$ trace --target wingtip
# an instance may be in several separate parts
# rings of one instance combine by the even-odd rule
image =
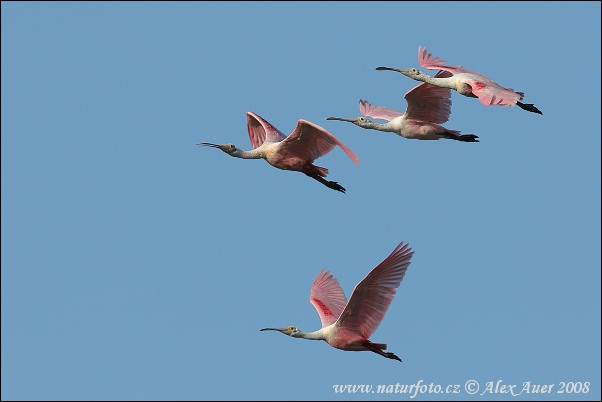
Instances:
[[[347,147],[345,146],[344,148],[342,147],[345,152],[356,166],[359,166],[359,159],[357,155]]]

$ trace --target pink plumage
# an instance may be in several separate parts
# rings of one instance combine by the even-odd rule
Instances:
[[[310,301],[317,311],[320,317],[322,323],[322,327],[333,324],[339,317],[344,308],[347,303],[346,297],[337,280],[331,275],[330,271],[322,270],[316,278],[311,288]]]
[[[343,193],[347,190],[336,182],[323,179],[328,175],[328,169],[313,164],[314,160],[329,153],[337,146],[341,147],[344,151],[355,164],[359,164],[359,159],[355,153],[325,129],[307,120],[299,119],[295,130],[287,137],[270,123],[254,112],[249,111],[246,115],[248,134],[254,150],[248,151],[240,150],[232,144],[221,145],[203,142],[196,144],[202,146],[209,146],[218,148],[232,156],[245,159],[265,159],[270,165],[283,170],[299,171],[316,180],[328,187]]]
[[[271,142],[278,142],[282,141],[287,137],[284,134],[260,116],[250,111],[246,113],[247,119],[247,127],[251,143],[254,149],[260,146],[267,140]]]
[[[525,104],[520,102],[524,96],[523,92],[514,91],[512,88],[507,88],[500,85],[488,77],[478,72],[466,69],[459,65],[455,66],[450,66],[446,65],[446,61],[429,53],[426,48],[419,46],[418,51],[418,61],[421,66],[427,69],[434,70],[440,70],[448,72],[450,77],[443,77],[439,76],[432,77],[416,69],[399,69],[384,67],[377,68],[377,70],[391,70],[399,72],[413,79],[444,88],[450,88],[465,96],[478,98],[481,103],[486,106],[495,105],[508,106],[512,106],[516,105],[525,110],[535,113],[541,114],[543,113],[532,104]]]
[[[338,320],[338,327],[348,331],[354,331],[358,336],[368,339],[374,332],[382,321],[399,286],[405,275],[413,253],[409,245],[400,243],[390,255],[369,273],[356,285],[346,306]]]
[[[449,88],[444,88],[426,83],[421,83],[410,90],[404,96],[408,104],[405,112],[370,104],[367,100],[359,100],[360,113],[364,116],[389,121],[384,124],[371,121],[362,117],[353,119],[329,117],[325,120],[337,120],[350,122],[363,128],[391,132],[408,139],[433,140],[444,138],[467,142],[478,142],[478,136],[471,134],[460,135],[459,131],[446,129],[441,124],[448,120],[451,112],[451,92]],[[434,77],[441,78],[448,78],[452,74],[446,71],[439,71]]]
[[[368,339],[374,332],[382,321],[406,272],[414,253],[408,245],[401,242],[389,256],[374,268],[356,285],[348,302],[337,280],[331,275],[330,271],[321,270],[317,276],[311,288],[310,301],[316,309],[322,323],[322,329],[309,333],[303,332],[292,326],[281,328],[265,328],[261,330],[275,330],[293,337],[317,340],[323,340],[333,347],[344,350],[353,351],[371,351],[387,358],[402,361],[393,353],[384,351],[388,346],[383,343],[374,343]]]

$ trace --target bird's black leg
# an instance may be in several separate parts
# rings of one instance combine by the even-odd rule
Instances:
[[[371,346],[373,347],[369,347],[371,351],[375,352],[375,353],[379,354],[384,357],[391,359],[397,360],[401,362],[403,361],[398,357],[398,356],[391,352],[385,352],[379,348],[375,346]]]
[[[444,138],[456,140],[464,142],[479,142],[478,138],[480,138],[476,135],[471,134],[459,135],[447,132],[449,133],[441,134],[445,137]]]
[[[517,102],[517,105],[521,108],[528,111],[540,114],[542,114],[542,112],[532,104],[526,104],[519,102]]]
[[[385,353],[385,357],[392,359],[397,360],[401,362],[403,361],[398,357],[398,356],[391,352],[383,352]]]
[[[335,190],[345,193],[345,188],[340,185],[336,182],[332,181],[328,181],[323,178],[320,176],[314,173],[308,173],[304,172],[307,176],[311,177],[316,180],[328,187]]]
[[[455,138],[460,141],[467,142],[479,142],[478,137],[478,136],[471,134],[466,134],[464,135],[459,135],[459,136]]]

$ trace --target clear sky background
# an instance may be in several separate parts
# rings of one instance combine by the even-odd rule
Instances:
[[[1,188],[2,399],[251,399],[410,400],[409,394],[335,394],[333,385],[433,384],[442,386],[442,394],[418,394],[414,399],[509,399],[508,395],[481,393],[491,381],[523,387],[523,383],[554,385],[551,395],[522,395],[516,399],[600,399],[601,132],[600,119],[600,2],[442,2],[90,3],[2,2]],[[448,128],[479,135],[481,143],[412,140],[324,118],[359,116],[358,99],[405,111],[405,93],[419,83],[397,73],[374,70],[377,66],[416,68],[418,45],[451,63],[484,73],[502,85],[526,93],[524,102],[536,104],[543,116],[512,107],[486,107],[455,92]],[[348,297],[355,285],[403,240],[416,252],[387,314],[372,338],[402,358],[402,363],[372,353],[339,351],[322,342],[295,339],[259,328],[294,325],[305,331],[320,329],[319,317],[309,301],[310,287],[321,268],[332,270]],[[339,148],[315,162],[347,189],[347,195],[334,191],[300,173],[277,170],[262,160],[234,159],[216,149],[196,147],[197,142],[231,143],[250,150],[245,115],[251,109],[288,135],[301,117],[323,126],[358,154],[361,165],[355,166]],[[480,383],[478,395],[467,395],[464,386],[470,379]],[[460,385],[459,394],[445,394],[446,385]]]

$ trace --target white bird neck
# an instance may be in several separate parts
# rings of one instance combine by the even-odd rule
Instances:
[[[396,118],[386,123],[380,123],[369,120],[363,123],[359,126],[366,129],[371,129],[386,132],[394,132],[396,133],[399,128],[399,124],[396,124],[399,118]]]
[[[310,332],[306,332],[300,331],[291,336],[301,338],[313,340],[321,340],[328,341],[329,337],[334,330],[334,325],[336,324],[331,324],[316,331]]]
[[[391,121],[388,122],[383,124],[369,120],[365,122],[361,123],[360,127],[368,129],[372,129],[381,131],[390,132],[395,132],[395,128],[391,123]]]
[[[454,76],[448,77],[434,77],[427,74],[422,74],[418,80],[440,87],[446,88],[455,89],[456,85],[456,79]]]
[[[259,159],[263,157],[263,154],[259,148],[254,149],[249,151],[245,151],[237,148],[234,152],[230,153],[231,156],[246,159]]]

